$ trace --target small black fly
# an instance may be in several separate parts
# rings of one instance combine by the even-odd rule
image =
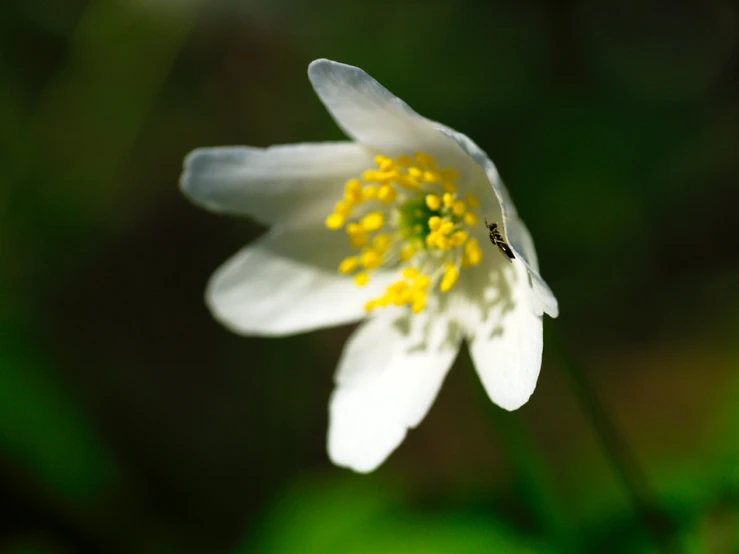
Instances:
[[[507,243],[498,229],[497,223],[488,223],[487,219],[485,219],[485,224],[489,231],[489,237],[492,244],[498,247],[500,251],[504,254],[510,263],[515,257],[512,251]]]

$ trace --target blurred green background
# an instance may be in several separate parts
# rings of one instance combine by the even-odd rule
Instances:
[[[0,553],[440,553],[659,552],[607,457],[550,338],[556,332],[571,351],[643,471],[653,494],[653,516],[674,552],[739,553],[739,216],[739,10],[733,1],[709,0],[686,6],[650,0],[611,2],[460,1],[447,3],[325,0],[311,3],[294,0],[5,0],[0,7],[0,378]],[[544,362],[537,391],[524,409],[509,415],[488,402],[463,352],[429,415],[379,471],[364,477],[330,466],[325,453],[326,407],[334,369],[349,327],[282,339],[235,337],[212,320],[202,301],[205,282],[217,265],[264,230],[249,221],[217,217],[189,205],[176,188],[183,156],[198,145],[258,145],[342,138],[305,77],[309,61],[322,56],[362,67],[423,114],[463,131],[481,145],[496,163],[534,237],[544,275],[560,300],[561,318],[546,324]]]

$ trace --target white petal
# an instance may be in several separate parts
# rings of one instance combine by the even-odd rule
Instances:
[[[411,317],[406,311],[387,309],[363,324],[352,336],[345,347],[336,377],[336,388],[331,397],[329,412],[328,452],[333,463],[361,472],[370,472],[380,465],[405,437],[408,429],[417,426],[428,411],[458,350],[461,339],[460,329],[444,317],[432,317],[428,311]]]
[[[341,199],[342,186],[347,179],[359,176],[363,170],[373,166],[372,156],[360,145],[350,142],[282,145],[267,148],[235,147],[203,148],[195,150],[186,157],[180,183],[182,191],[195,203],[213,211],[247,215],[267,224],[294,219],[319,218],[329,215],[335,202]]]
[[[349,136],[370,147],[389,155],[419,151],[435,156],[441,167],[452,167],[459,172],[460,189],[479,194],[482,208],[487,215],[495,220],[501,219],[501,208],[498,202],[507,202],[510,206],[504,207],[503,212],[515,214],[515,210],[498,176],[494,166],[480,148],[466,136],[420,115],[360,68],[320,58],[309,65],[309,77],[316,92],[337,123]],[[490,194],[491,182],[496,196]]]
[[[469,305],[463,317],[470,323],[470,353],[485,389],[493,402],[507,410],[515,410],[525,403],[534,391],[541,365],[542,349],[542,316],[537,314],[534,308],[533,292],[529,282],[528,271],[518,259],[510,263],[489,263],[479,266],[471,272],[477,280],[469,289]]]
[[[506,218],[506,237],[509,244],[527,269],[530,275],[533,292],[533,303],[535,312],[539,315],[546,313],[554,318],[558,317],[558,302],[552,291],[539,273],[538,260],[532,237],[522,220],[516,218]]]
[[[369,285],[361,289],[355,286],[350,277],[338,275],[337,267],[342,258],[351,253],[345,233],[318,227],[290,230],[280,226],[272,229],[266,235],[240,251],[217,270],[210,280],[206,292],[206,300],[215,317],[232,330],[244,334],[268,336],[279,336],[357,321],[366,315],[364,305],[370,298],[379,296],[394,276],[375,272]]]
[[[504,217],[515,217],[517,212],[507,189],[500,178],[496,167],[483,150],[473,141],[465,135],[448,127],[437,124],[443,133],[455,142],[459,147],[480,169],[484,173],[485,179],[477,179],[469,183],[476,188],[475,193],[480,195],[483,213],[493,210],[495,214],[489,214],[490,217],[497,218],[499,213]],[[484,204],[483,199],[489,199],[489,188],[492,188],[499,205],[499,207]]]

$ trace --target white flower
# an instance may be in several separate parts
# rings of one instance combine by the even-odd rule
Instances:
[[[360,69],[323,59],[311,62],[308,72],[313,88],[333,117],[353,142],[312,143],[261,148],[243,147],[195,149],[186,159],[180,187],[193,202],[217,212],[250,216],[271,228],[264,236],[229,259],[212,277],[206,291],[207,302],[215,317],[237,333],[274,337],[366,319],[347,342],[340,360],[329,410],[328,452],[333,462],[360,472],[373,471],[401,443],[409,428],[417,426],[428,411],[465,337],[475,366],[490,399],[509,411],[524,405],[534,390],[542,361],[542,313],[557,317],[557,301],[539,274],[534,244],[488,156],[466,136],[421,116]],[[483,218],[498,225],[501,248],[491,244]]]

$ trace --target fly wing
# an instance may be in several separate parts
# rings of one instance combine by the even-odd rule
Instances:
[[[516,258],[515,257],[512,251],[509,246],[505,242],[499,241],[496,244],[502,253],[505,255],[509,262],[513,262],[511,261]]]

